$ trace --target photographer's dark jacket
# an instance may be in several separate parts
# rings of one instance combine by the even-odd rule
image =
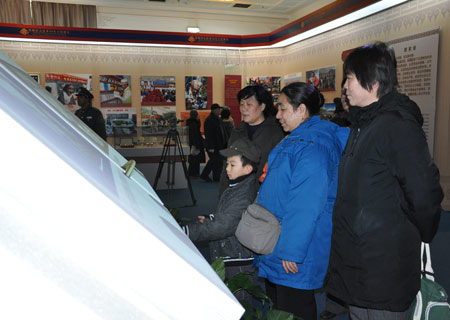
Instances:
[[[237,226],[246,208],[253,202],[256,197],[255,182],[255,175],[251,174],[242,181],[235,185],[229,186],[222,195],[214,215],[214,220],[205,219],[204,223],[196,222],[188,225],[188,232],[189,237],[193,242],[206,241],[210,241],[209,245],[211,260],[213,261],[220,257],[226,260],[248,260],[253,258],[253,253],[249,250],[241,245],[235,236]]]
[[[394,91],[384,96],[377,102],[363,108],[352,108],[350,118],[352,129],[339,166],[338,191],[333,214],[333,228],[329,272],[326,287],[328,292],[349,304],[365,308],[402,312],[410,306],[420,287],[420,251],[421,241],[430,242],[437,231],[441,210],[440,206],[443,196],[439,181],[439,172],[430,156],[426,138],[422,128],[423,118],[417,105],[406,96]]]

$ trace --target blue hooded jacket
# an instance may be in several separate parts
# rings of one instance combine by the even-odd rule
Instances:
[[[328,265],[331,240],[332,222],[332,213],[337,191],[337,181],[339,161],[348,137],[349,129],[341,127],[331,122],[322,120],[317,116],[313,116],[295,129],[271,151],[269,157],[267,174],[259,191],[257,202],[272,212],[279,220],[282,227],[280,236],[273,252],[268,255],[257,256],[255,263],[259,270],[259,276],[266,278],[273,283],[300,289],[310,290],[322,287]],[[294,274],[285,272],[282,265],[282,260],[297,262],[298,272]]]

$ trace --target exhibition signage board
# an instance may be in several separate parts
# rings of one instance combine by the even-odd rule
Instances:
[[[225,105],[230,108],[232,118],[234,119],[234,124],[236,128],[241,122],[241,116],[239,108],[239,102],[237,98],[238,93],[241,89],[242,84],[241,75],[225,75]]]
[[[395,50],[397,62],[399,87],[399,92],[406,94],[417,103],[421,110],[424,120],[423,129],[426,135],[431,155],[434,151],[434,142],[436,107],[437,73],[439,40],[439,29],[433,30],[412,35],[389,41],[388,42]]]

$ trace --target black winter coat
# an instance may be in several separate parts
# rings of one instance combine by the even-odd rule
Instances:
[[[273,117],[268,117],[257,129],[253,135],[252,141],[261,151],[261,158],[256,173],[256,181],[255,183],[258,191],[260,184],[258,180],[262,173],[270,152],[284,137],[284,134],[278,121]],[[228,142],[228,145],[241,138],[249,138],[247,128],[248,124],[242,121],[241,124],[236,128],[232,130],[231,136]],[[226,172],[226,166],[224,165],[219,185],[219,197],[228,186],[229,181]]]
[[[338,191],[333,214],[333,224],[332,241],[328,279],[326,286],[328,292],[349,304],[364,308],[401,312],[407,309],[415,297],[420,287],[420,251],[421,241],[430,242],[437,231],[441,210],[440,206],[443,196],[439,181],[439,172],[430,156],[425,135],[422,129],[423,118],[417,105],[406,96],[394,91],[382,97],[378,102],[363,108],[352,108],[351,116],[352,129],[339,166]]]
[[[205,147],[207,151],[213,149],[214,149],[214,153],[219,153],[219,150],[226,148],[226,143],[225,139],[224,132],[220,118],[212,112],[205,120],[204,125],[205,139],[206,139],[205,143]]]
[[[79,118],[105,141],[107,139],[105,123],[103,116],[100,110],[91,106],[86,107],[88,108],[83,109],[83,108],[76,110],[75,115]]]
[[[195,156],[198,160],[198,162],[204,162],[205,160],[204,145],[202,136],[200,130],[201,123],[199,119],[190,118],[186,120],[186,125],[188,126],[189,132],[189,145],[190,147],[194,146],[200,151],[199,155]]]

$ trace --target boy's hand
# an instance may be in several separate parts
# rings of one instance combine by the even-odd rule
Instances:
[[[199,222],[202,223],[204,222],[205,218],[205,216],[198,216]]]

